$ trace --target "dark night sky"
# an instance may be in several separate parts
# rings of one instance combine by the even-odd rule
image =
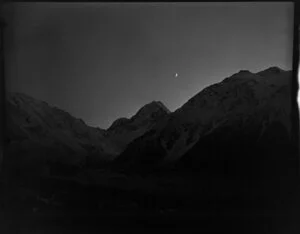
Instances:
[[[284,69],[291,69],[292,63],[293,15],[293,3],[228,3],[216,4],[192,3],[188,4],[178,3],[129,4],[121,3],[116,4],[92,3],[87,4],[31,3],[16,3],[3,8],[8,24],[5,36],[7,90],[22,92],[61,108],[82,119],[89,125],[107,128],[116,118],[132,116],[140,107],[153,100],[160,100],[172,111],[184,104],[187,100],[208,85],[218,82],[242,69],[247,69],[254,72],[273,66],[278,66]],[[178,77],[173,76],[178,72]]]

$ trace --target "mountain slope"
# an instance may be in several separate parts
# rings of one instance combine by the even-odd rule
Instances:
[[[147,104],[138,110],[136,114],[129,119],[127,118],[119,118],[111,125],[107,131],[107,138],[112,142],[113,142],[120,153],[125,149],[130,142],[146,133],[148,131],[156,124],[164,119],[167,119],[170,113],[170,111],[166,108],[164,104],[159,101],[154,101]]]
[[[7,130],[8,154],[11,162],[13,161],[23,167],[30,164],[38,170],[44,170],[37,164],[51,164],[60,163],[73,166],[86,165],[86,163],[97,159],[102,160],[110,160],[116,153],[111,143],[105,139],[105,130],[100,129],[87,126],[81,119],[74,118],[68,113],[55,107],[53,107],[42,101],[37,100],[27,95],[19,93],[10,93],[7,98],[6,106],[7,108]],[[36,165],[32,162],[36,160]]]
[[[198,154],[187,152],[193,152],[193,147],[206,136],[214,136],[216,132],[221,131],[224,136],[232,130],[229,129],[236,129],[238,139],[246,139],[245,130],[253,130],[253,142],[275,123],[279,122],[290,136],[290,120],[289,116],[290,110],[290,86],[291,72],[273,67],[257,73],[252,73],[249,71],[243,70],[225,79],[221,82],[210,86],[204,89],[189,100],[181,107],[171,114],[167,121],[161,122],[153,128],[152,132],[134,140],[119,157],[116,162],[134,168],[151,168],[150,162],[154,165],[158,165],[177,161],[189,154],[198,155]],[[211,147],[218,147],[218,143],[211,142]],[[275,140],[271,140],[273,145]],[[231,143],[235,140],[229,140]]]

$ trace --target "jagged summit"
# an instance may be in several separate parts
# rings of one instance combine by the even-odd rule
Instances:
[[[261,71],[255,74],[262,76],[267,76],[279,74],[284,72],[286,71],[276,66],[273,66],[269,68]]]
[[[153,101],[149,103],[143,106],[143,107],[139,109],[135,116],[131,117],[134,119],[144,116],[149,116],[153,114],[154,113],[160,112],[162,113],[169,114],[171,111],[160,101]]]
[[[6,97],[8,101],[13,103],[18,104],[20,102],[26,102],[24,101],[29,102],[27,101],[32,102],[43,102],[39,100],[37,100],[37,99],[30,96],[24,93],[16,92],[10,92],[8,93],[7,93]]]
[[[153,101],[143,106],[140,110],[145,109],[151,110],[158,109],[163,109],[165,112],[170,113],[170,110],[160,101]]]
[[[224,79],[223,82],[229,82],[242,79],[247,78],[252,78],[255,74],[248,70],[243,69],[241,70],[236,73],[235,73],[232,75]],[[212,86],[214,86],[213,84]]]
[[[140,165],[140,155],[143,154],[152,159],[153,155],[161,155],[160,160],[171,161],[176,160],[181,157],[203,137],[208,134],[212,134],[222,128],[235,126],[242,136],[244,126],[252,124],[259,128],[263,125],[262,130],[257,130],[259,133],[264,132],[265,126],[270,125],[277,121],[286,129],[290,129],[287,119],[289,108],[288,102],[289,95],[288,81],[292,73],[283,71],[276,68],[272,67],[263,71],[270,75],[261,76],[246,70],[242,70],[220,82],[207,87],[190,99],[182,106],[170,115],[168,119],[163,123],[161,127],[155,129],[155,133],[143,137],[130,144],[121,156],[122,160],[127,157],[130,162],[131,159]],[[141,151],[141,145],[146,145],[142,154]],[[136,160],[131,156],[136,154]],[[280,72],[279,76],[277,72]]]
[[[266,69],[256,73],[254,73],[248,70],[244,69],[242,69],[238,72],[233,75],[233,76],[237,75],[254,74],[278,74],[286,71],[276,66],[271,66],[273,67],[270,67]]]
[[[262,76],[263,77],[266,78],[277,77],[282,74],[288,72],[276,66],[273,66],[266,69],[255,73],[248,70],[243,69],[236,73],[235,73],[229,77],[226,78],[222,81],[225,83],[229,83],[238,81],[242,81],[246,79],[248,80],[251,79],[260,80]]]
[[[250,71],[245,69],[242,69],[232,75],[231,77],[239,76],[248,75],[252,75],[254,74]]]
[[[15,97],[25,97],[33,99],[32,98],[32,97],[24,93],[18,92],[8,92],[7,95],[8,98]]]
[[[250,74],[248,73],[253,74],[248,70],[241,70],[236,74]]]
[[[113,124],[108,128],[109,138],[115,143],[117,148],[122,152],[130,142],[146,133],[147,131],[151,130],[153,126],[154,126],[163,119],[168,118],[170,111],[162,102],[158,101],[152,101],[139,109],[135,115],[130,118],[120,118],[113,122]]]
[[[165,110],[168,114],[172,112],[160,101],[154,101],[155,103]]]
[[[110,131],[123,126],[124,124],[128,124],[129,122],[134,120],[134,121],[141,118],[147,118],[152,116],[156,114],[154,113],[159,113],[163,115],[165,115],[171,113],[171,111],[160,101],[155,101],[155,100],[145,105],[139,109],[135,115],[130,118],[122,117],[115,120],[107,130]]]

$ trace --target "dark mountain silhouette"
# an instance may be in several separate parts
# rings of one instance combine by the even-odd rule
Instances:
[[[232,209],[248,204],[248,209],[259,207],[267,210],[271,207],[278,206],[289,203],[298,191],[297,180],[298,167],[297,148],[292,142],[291,133],[291,84],[292,72],[273,67],[257,73],[242,70],[218,83],[204,89],[175,111],[165,120],[158,123],[147,133],[131,142],[125,150],[114,162],[114,168],[124,173],[158,177],[182,178],[185,182],[179,186],[178,179],[174,179],[169,185],[176,186],[178,190],[191,195],[183,199],[185,204],[189,199],[192,207],[203,207],[203,199],[213,198],[215,202],[228,199]]]
[[[246,162],[243,152],[258,152],[262,154],[273,147],[272,152],[283,152],[289,143],[291,130],[290,107],[291,97],[290,86],[291,72],[273,67],[257,73],[242,70],[219,83],[209,86],[197,94],[181,107],[171,114],[168,119],[155,125],[151,131],[131,142],[124,152],[117,158],[116,164],[120,163],[121,167],[136,168],[143,171],[147,168],[177,161],[177,165],[184,163],[186,169],[206,167],[195,161],[200,162],[208,158],[212,161],[215,156],[216,163],[222,163],[216,159],[222,156],[228,161],[227,150],[233,158],[233,151],[237,157]],[[270,138],[268,132],[272,131],[282,138],[281,143],[277,143],[277,138]],[[250,160],[258,163],[253,155]],[[243,168],[238,162],[235,168]],[[263,146],[264,150],[259,148]],[[222,172],[218,169],[214,170]]]
[[[243,154],[242,148],[248,152],[256,152],[256,145],[263,145],[267,147],[265,142],[260,140],[265,138],[266,134],[274,128],[279,129],[283,136],[282,144],[276,144],[275,140],[267,139],[269,146],[280,147],[288,144],[291,130],[289,113],[290,113],[290,85],[291,72],[283,70],[277,67],[272,67],[257,73],[242,70],[218,83],[204,89],[189,100],[181,107],[172,113],[159,101],[154,101],[145,105],[131,118],[119,118],[106,130],[87,126],[82,120],[73,117],[68,113],[24,94],[16,93],[10,94],[7,99],[8,127],[8,154],[14,155],[15,159],[23,168],[27,164],[32,164],[30,160],[37,160],[36,169],[43,171],[39,165],[59,163],[83,167],[90,165],[94,166],[104,161],[116,159],[114,163],[124,169],[128,168],[140,170],[146,172],[145,168],[154,168],[166,165],[176,165],[176,168],[195,168],[202,167],[196,161],[212,160],[219,153],[207,151],[207,147],[218,148],[223,148],[220,153],[235,147],[237,154]],[[223,153],[225,160],[229,160]],[[210,139],[220,139],[215,141]],[[281,152],[279,148],[276,152]]]
[[[168,118],[169,114],[171,113],[165,106],[162,102],[158,101],[153,101],[147,104],[138,110],[136,114],[129,119],[127,118],[119,118],[109,127],[107,131],[108,135],[108,139],[112,142],[114,142],[116,146],[120,153],[125,149],[130,142],[146,133],[148,131],[156,124],[164,119]]]
[[[17,93],[9,93],[6,104],[7,110],[7,154],[10,162],[18,166],[21,171],[24,169],[25,174],[30,173],[35,171],[41,173],[49,173],[48,168],[49,165],[59,165],[63,170],[68,170],[61,165],[67,165],[73,167],[82,167],[86,165],[87,161],[103,161],[110,160],[116,153],[114,147],[109,141],[105,140],[105,130],[88,126],[80,119],[75,118],[68,113],[58,108],[49,105],[45,102],[37,100],[25,94]]]
[[[154,101],[144,106],[130,119],[123,118],[116,120],[108,130],[91,127],[85,124],[83,120],[74,117],[65,111],[22,93],[10,93],[7,98],[7,144],[7,153],[11,163],[26,174],[30,173],[34,174],[57,173],[68,174],[68,171],[72,172],[86,167],[98,168],[104,165],[109,161],[113,160],[127,145],[131,141],[147,132],[152,126],[163,118],[167,117],[170,112],[161,102]]]

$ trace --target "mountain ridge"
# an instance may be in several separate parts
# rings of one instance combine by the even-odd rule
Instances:
[[[149,155],[147,157],[153,157],[148,152],[152,144],[157,146],[157,155],[164,155],[156,163],[162,160],[172,161],[177,160],[193,147],[194,144],[203,136],[222,126],[227,118],[234,118],[238,115],[245,117],[241,117],[246,120],[251,111],[262,109],[266,111],[267,114],[276,116],[277,111],[284,113],[283,116],[289,116],[288,111],[290,107],[289,103],[290,99],[289,79],[291,78],[291,71],[286,71],[272,67],[256,73],[242,70],[225,79],[218,83],[208,86],[190,99],[182,106],[170,114],[169,119],[164,126],[154,127],[154,131],[151,136],[143,137],[132,142],[119,157],[122,162],[126,161],[126,158],[134,164],[133,155],[137,154],[142,155]],[[288,132],[290,132],[289,117],[280,117],[285,126],[289,128]],[[146,147],[143,151],[143,142],[148,142]],[[261,74],[267,74],[264,78]],[[153,153],[156,150],[152,149]]]
[[[7,151],[13,161],[28,162],[25,164],[31,163],[36,170],[43,167],[47,164],[49,167],[40,173],[48,173],[50,168],[49,164],[62,164],[66,165],[66,172],[68,166],[81,167],[91,160],[97,162],[111,160],[111,157],[116,154],[115,150],[110,142],[105,140],[105,132],[101,129],[88,126],[82,119],[75,118],[65,111],[56,107],[52,106],[45,102],[34,98],[28,95],[17,92],[7,94],[6,105],[6,111],[7,133],[6,137],[7,143]],[[26,171],[26,167],[24,163],[24,167],[20,164],[20,170]],[[39,163],[33,164],[39,161]]]
[[[290,107],[289,101],[290,95],[289,79],[292,71],[285,71],[277,67],[271,67],[259,72],[253,73],[247,70],[242,70],[224,79],[201,90],[180,107],[172,112],[160,101],[152,101],[144,105],[130,118],[122,117],[114,121],[112,125],[106,130],[88,126],[83,120],[73,117],[67,112],[49,104],[31,97],[27,94],[15,93],[8,94],[7,104],[9,116],[8,120],[10,132],[11,153],[15,153],[21,155],[23,151],[28,152],[36,147],[37,152],[44,152],[43,147],[50,152],[58,152],[55,160],[61,155],[72,155],[61,160],[68,163],[68,159],[77,165],[100,165],[102,160],[116,161],[116,163],[139,166],[146,163],[159,165],[178,161],[192,150],[200,139],[211,135],[217,135],[218,130],[227,126],[233,126],[240,121],[241,126],[255,120],[255,113],[264,113],[260,119],[261,123],[253,128],[259,128],[262,137],[273,122],[279,121],[287,130],[289,136],[291,132],[288,111]],[[18,148],[20,152],[15,152]]]
[[[108,128],[107,133],[108,131],[108,137],[111,141],[116,142],[116,146],[119,150],[120,153],[125,149],[130,142],[141,136],[151,129],[155,124],[163,119],[168,118],[168,115],[172,112],[160,101],[153,101],[142,106],[131,118],[120,118],[114,121],[112,125]]]

